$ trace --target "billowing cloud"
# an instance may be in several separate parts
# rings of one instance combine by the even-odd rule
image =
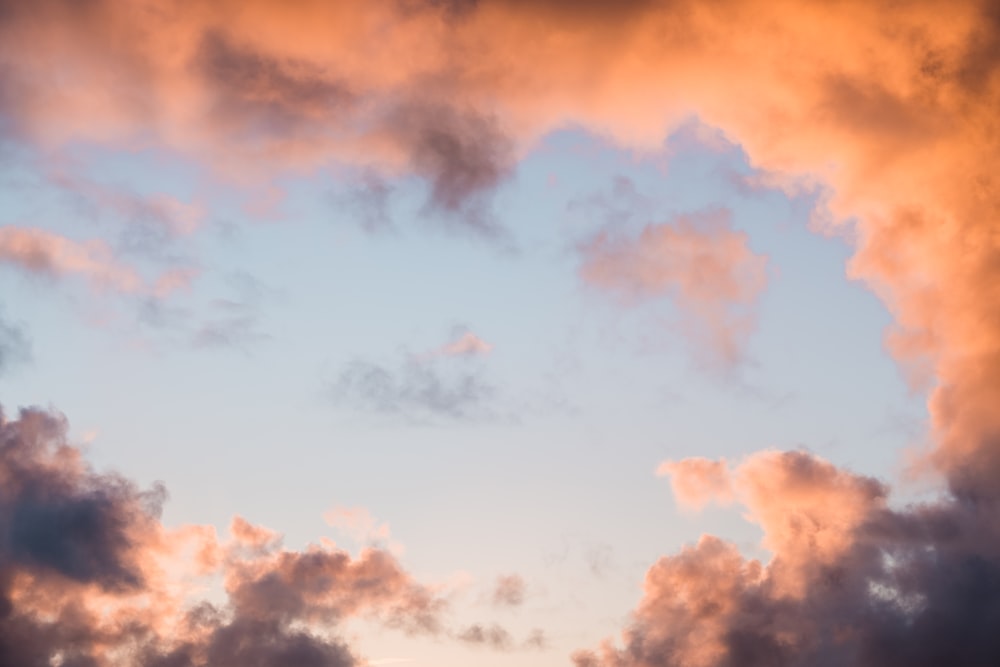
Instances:
[[[764,530],[763,546],[773,554],[768,563],[745,559],[734,545],[708,535],[676,555],[662,558],[647,573],[643,597],[619,646],[609,641],[596,651],[581,651],[574,659],[581,666],[683,665],[687,667],[716,667],[726,665],[838,665],[924,667],[943,664],[991,664],[1000,658],[1000,645],[989,627],[1000,609],[1000,525],[989,506],[954,498],[897,510],[888,505],[888,488],[879,481],[847,472],[804,452],[763,452],[736,466],[707,467],[703,460],[677,462],[664,468],[683,495],[696,488],[698,502],[713,494],[726,503],[735,498],[745,509],[745,516]]]
[[[719,212],[681,217],[672,223],[647,225],[636,238],[623,237],[613,232],[603,232],[582,247],[583,261],[580,271],[585,283],[617,295],[629,303],[663,296],[672,299],[681,313],[682,326],[694,342],[707,344],[709,351],[724,363],[737,363],[742,356],[746,338],[754,327],[754,306],[766,283],[766,257],[756,254],[749,248],[747,234],[732,229],[727,212]]]
[[[158,518],[166,493],[161,485],[145,491],[118,475],[93,471],[66,438],[67,422],[60,415],[33,409],[21,411],[15,420],[0,417],[0,665],[75,664],[108,667],[126,664],[203,667],[251,664],[272,667],[294,664],[336,667],[362,664],[335,629],[347,618],[362,617],[408,633],[439,634],[445,601],[410,577],[389,552],[367,548],[355,557],[330,545],[313,545],[300,552],[283,549],[280,535],[236,517],[227,540],[219,539],[210,526],[165,527]],[[221,605],[197,601],[195,581],[210,575],[221,575],[227,602]]]

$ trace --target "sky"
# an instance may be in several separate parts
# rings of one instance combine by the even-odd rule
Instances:
[[[1000,259],[997,109],[1000,105],[1000,13],[990,0],[885,2],[400,0],[267,2],[0,1],[0,667],[362,667],[367,665],[640,667],[1000,665],[1000,453]]]

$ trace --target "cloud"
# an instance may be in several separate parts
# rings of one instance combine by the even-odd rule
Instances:
[[[704,460],[679,461],[663,468],[683,495],[695,486],[699,502],[714,494],[702,484],[708,478],[719,501],[735,500],[745,508],[745,516],[764,530],[763,545],[773,554],[768,563],[745,559],[735,546],[709,535],[675,555],[662,558],[647,572],[643,596],[618,646],[609,641],[595,651],[580,651],[574,658],[578,666],[682,665],[696,667],[732,665],[839,665],[920,667],[944,664],[991,664],[1000,658],[1000,645],[989,628],[1000,608],[1000,526],[988,505],[975,505],[954,497],[895,511],[888,503],[888,488],[879,481],[847,472],[805,452],[762,452],[735,466],[707,467]]]
[[[313,545],[299,552],[283,549],[279,535],[237,517],[230,528],[231,539],[221,541],[210,527],[192,525],[169,529],[159,522],[160,507],[167,496],[161,484],[144,491],[117,474],[94,472],[66,439],[67,423],[61,415],[29,408],[13,419],[0,418],[0,611],[0,665],[69,664],[108,667],[126,662],[164,667],[260,665],[270,667],[292,664],[340,667],[361,664],[349,646],[335,632],[344,619],[359,616],[408,633],[439,634],[445,602],[409,576],[390,553],[368,548],[355,557],[329,546]],[[218,574],[222,577],[227,602],[215,605],[193,597],[192,579]]]
[[[538,629],[533,629],[524,641],[518,643],[508,630],[497,624],[486,625],[474,624],[456,633],[456,638],[461,642],[469,645],[480,646],[503,652],[519,649],[528,650],[541,650],[547,648],[547,641],[543,632]]]
[[[466,331],[440,349],[441,354],[448,356],[464,356],[485,355],[490,353],[494,346],[479,337],[470,331]]]
[[[10,226],[0,229],[0,263],[7,263],[29,274],[54,279],[77,276],[86,280],[94,290],[116,292],[124,294],[152,294],[158,297],[166,296],[179,289],[186,289],[199,273],[194,269],[171,269],[160,275],[151,286],[134,268],[120,261],[103,240],[76,241],[60,235],[37,228],[23,228]]]
[[[377,413],[413,417],[433,416],[454,419],[468,418],[489,413],[489,404],[496,394],[496,389],[484,381],[477,368],[446,366],[433,360],[425,361],[408,358],[397,369],[362,360],[355,360],[344,367],[330,389],[335,402]]]
[[[391,113],[387,121],[388,131],[401,145],[414,172],[423,176],[429,184],[429,194],[425,213],[447,223],[456,220],[479,235],[502,238],[504,233],[490,213],[488,207],[488,196],[497,186],[508,178],[513,168],[512,141],[500,130],[498,118],[470,109],[457,109],[452,105],[439,104],[412,103],[401,105]]]
[[[504,575],[497,578],[492,597],[493,605],[499,607],[517,607],[523,604],[526,592],[526,585],[522,577],[516,574]]]
[[[676,462],[667,460],[657,468],[657,475],[669,476],[674,495],[681,508],[697,511],[712,502],[727,504],[732,501],[731,481],[725,461],[717,461],[696,457]]]
[[[303,10],[260,0],[243,3],[237,13],[224,3],[197,2],[185,11],[157,2],[123,8],[115,3],[44,0],[32,4],[5,2],[0,13],[0,122],[7,137],[46,148],[73,142],[135,143],[144,139],[205,159],[223,173],[307,169],[336,160],[378,165],[390,173],[415,173],[428,182],[430,211],[471,221],[471,230],[495,234],[480,204],[508,173],[505,136],[515,157],[543,133],[576,124],[638,149],[658,147],[666,132],[695,114],[744,148],[751,162],[789,192],[807,184],[824,189],[817,224],[853,227],[856,250],[849,272],[879,293],[895,319],[886,345],[914,376],[928,377],[934,446],[927,461],[947,479],[948,500],[907,513],[892,513],[870,483],[794,458],[768,468],[783,485],[798,465],[817,476],[829,501],[848,500],[853,514],[826,515],[810,504],[790,534],[819,539],[810,521],[832,521],[821,568],[791,567],[806,598],[777,594],[790,581],[772,567],[743,561],[733,547],[712,537],[654,567],[624,652],[607,649],[607,664],[860,664],[995,664],[996,572],[994,509],[1000,475],[1000,260],[997,234],[1000,79],[1000,14],[992,1],[884,3],[784,3],[753,0],[604,3],[547,1],[313,3]],[[395,373],[364,364],[347,375],[375,405],[437,405],[426,395],[456,397],[420,370]],[[709,308],[695,319],[738,335],[716,339],[731,356],[746,330]],[[627,281],[603,277],[614,290],[635,289],[636,276],[626,271]],[[583,665],[602,660],[600,653],[580,657]]]
[[[10,140],[47,150],[74,142],[131,145],[149,142],[189,155],[244,183],[283,170],[307,170],[335,162],[371,166],[391,175],[415,174],[428,183],[430,211],[490,236],[497,229],[480,205],[539,136],[568,125],[582,126],[629,147],[658,148],[668,132],[696,116],[745,149],[751,163],[791,192],[806,183],[823,188],[823,206],[815,218],[826,225],[853,224],[857,246],[850,273],[875,288],[895,317],[887,345],[906,366],[934,383],[930,404],[936,443],[930,461],[954,489],[975,498],[1000,474],[1000,458],[990,445],[1000,428],[995,406],[1000,366],[996,353],[998,296],[982,286],[996,285],[997,133],[993,131],[1000,66],[996,46],[1000,23],[994,3],[983,0],[952,2],[945,22],[938,2],[919,0],[894,10],[888,24],[880,4],[780,4],[749,0],[729,0],[705,12],[692,0],[619,4],[547,2],[371,2],[364,5],[318,3],[296,12],[262,0],[247,2],[237,14],[220,4],[200,2],[184,13],[160,1],[125,10],[112,3],[43,0],[30,11],[8,1],[0,25],[3,124]],[[716,343],[733,355],[745,326],[726,320]]]
[[[336,506],[325,513],[323,517],[327,524],[347,535],[357,543],[369,546],[375,546],[386,549],[398,556],[404,552],[403,544],[391,539],[390,525],[386,522],[378,522],[365,507],[348,507]]]
[[[4,319],[0,312],[0,378],[13,366],[31,358],[31,345],[23,329],[19,326]]]
[[[602,232],[581,247],[583,262],[579,272],[585,283],[595,288],[618,296],[626,305],[656,298],[670,298],[681,313],[683,327],[694,343],[706,345],[710,353],[725,364],[735,364],[743,357],[747,337],[755,327],[754,306],[766,284],[767,259],[750,250],[746,233],[732,230],[729,212],[720,211],[690,216],[682,216],[669,223],[647,225],[637,237],[629,237],[613,232]]]

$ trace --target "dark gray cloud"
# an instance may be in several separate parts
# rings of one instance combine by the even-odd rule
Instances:
[[[429,192],[424,214],[450,229],[471,231],[478,236],[507,241],[507,232],[497,221],[491,209],[493,192],[513,174],[514,163],[513,140],[505,134],[494,116],[471,108],[458,108],[444,104],[422,102],[417,99],[398,105],[386,120],[386,131],[397,141],[408,156],[411,170],[427,182]]]
[[[217,126],[228,133],[252,140],[255,134],[270,138],[305,139],[328,132],[333,121],[350,109],[356,101],[356,96],[345,83],[332,77],[326,72],[310,63],[273,57],[238,43],[221,30],[209,30],[204,35],[192,66],[204,77],[216,97],[212,115]]]

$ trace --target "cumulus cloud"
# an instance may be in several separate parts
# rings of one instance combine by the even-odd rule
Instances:
[[[1000,645],[989,628],[1000,608],[1000,524],[993,513],[994,503],[972,504],[957,497],[898,510],[888,505],[888,487],[877,480],[847,472],[805,452],[763,452],[736,466],[707,467],[705,460],[677,461],[663,468],[679,492],[702,502],[709,498],[742,504],[747,518],[761,527],[771,559],[765,563],[744,558],[736,546],[709,535],[675,555],[662,558],[647,572],[643,598],[618,644],[608,641],[596,650],[578,652],[574,661],[581,666],[681,665],[699,667],[731,665],[840,665],[921,667],[944,664],[991,664],[1000,658]]]
[[[647,225],[638,236],[633,238],[610,232],[602,232],[582,247],[583,262],[579,273],[588,285],[617,295],[628,303],[660,297],[671,298],[681,313],[682,325],[693,342],[707,345],[708,350],[725,364],[734,364],[743,356],[746,339],[755,326],[754,306],[766,283],[766,258],[749,249],[747,234],[732,229],[729,212],[720,211],[693,216],[683,216],[670,223]]]
[[[904,512],[889,510],[879,483],[836,470],[801,454],[763,460],[761,472],[729,475],[733,492],[769,530],[776,548],[804,554],[811,539],[821,546],[815,566],[776,554],[770,565],[744,561],[733,547],[712,537],[654,566],[625,646],[581,655],[580,664],[649,665],[882,665],[997,664],[996,480],[1000,477],[1000,239],[997,235],[1000,75],[1000,13],[990,0],[903,3],[644,0],[626,3],[543,1],[313,3],[306,9],[257,0],[232,11],[229,3],[119,3],[44,1],[0,4],[0,126],[7,137],[48,147],[72,141],[124,143],[144,138],[205,158],[225,173],[279,168],[307,169],[334,159],[378,164],[391,173],[414,173],[427,180],[430,207],[490,236],[496,229],[479,204],[508,173],[508,160],[540,135],[573,122],[635,147],[657,147],[667,130],[695,114],[739,143],[770,182],[791,192],[824,187],[817,224],[853,226],[856,251],[849,272],[874,288],[895,317],[887,346],[914,376],[929,377],[933,448],[927,459],[947,480],[948,500]],[[400,374],[364,364],[345,377],[376,405],[452,405],[468,392],[449,393],[420,369]],[[759,473],[787,490],[793,524],[773,519],[751,482]],[[813,479],[830,510],[794,490],[801,479]],[[131,281],[98,261],[88,278]],[[627,282],[601,278],[616,289],[635,288],[638,277],[626,271]],[[714,325],[717,310],[695,314]]]
[[[445,602],[430,589],[413,580],[389,552],[367,548],[355,557],[328,545],[313,545],[300,552],[283,549],[280,535],[236,517],[227,540],[218,538],[213,528],[193,525],[170,529],[159,522],[160,509],[166,495],[162,485],[144,491],[117,474],[94,472],[66,439],[67,423],[61,415],[29,408],[13,419],[0,419],[0,665],[75,664],[101,667],[133,663],[166,667],[252,664],[270,667],[293,664],[339,667],[361,663],[336,631],[343,619],[360,616],[408,633],[440,634]],[[221,574],[227,603],[213,604],[192,599],[191,579]]]

